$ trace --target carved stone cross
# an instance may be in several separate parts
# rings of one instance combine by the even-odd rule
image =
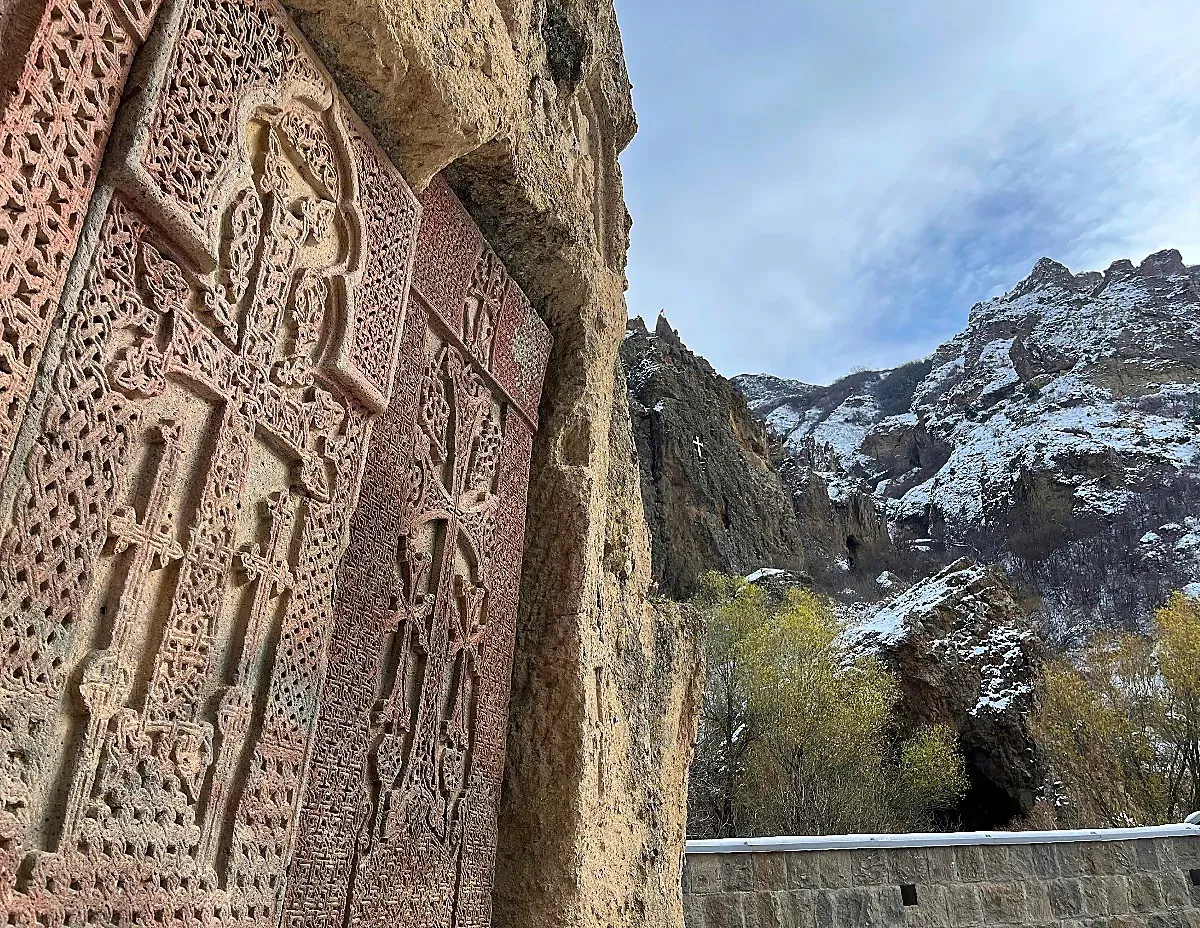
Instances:
[[[268,539],[264,546],[257,542],[242,546],[237,556],[240,566],[249,579],[257,582],[243,642],[242,653],[237,675],[239,683],[246,676],[248,663],[253,660],[261,646],[265,622],[271,601],[293,587],[295,579],[288,561],[289,548],[295,521],[294,505],[287,490],[272,493],[266,505],[270,524]]]
[[[115,510],[110,517],[109,535],[115,542],[115,552],[119,554],[131,548],[134,552],[118,607],[112,639],[112,649],[121,654],[132,618],[140,614],[148,576],[155,567],[162,568],[183,557],[183,550],[175,536],[176,530],[169,517],[168,508],[181,453],[181,429],[173,420],[162,420],[149,437],[164,447],[146,503],[143,517],[140,521],[132,507],[124,506]]]

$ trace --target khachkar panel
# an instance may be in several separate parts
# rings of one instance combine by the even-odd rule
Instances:
[[[46,0],[26,46],[13,31],[0,37],[0,53],[7,58],[6,66],[20,72],[6,100],[0,101],[0,480],[4,476],[85,215],[129,67],[158,7],[158,0]],[[17,61],[24,54],[23,69]]]
[[[534,419],[550,345],[548,331],[446,185],[438,179],[425,195],[414,282],[391,406],[374,429],[348,553],[338,574],[336,616],[313,763],[285,900],[283,924],[291,928],[485,928],[489,923],[497,821]]]
[[[374,420],[390,403],[420,206],[350,112],[273,1],[182,0],[165,5],[149,41],[134,103],[119,115],[110,175],[99,183],[61,325],[31,408],[39,411],[0,536],[0,907],[16,925],[276,925],[311,750],[332,624],[336,572],[345,551]]]

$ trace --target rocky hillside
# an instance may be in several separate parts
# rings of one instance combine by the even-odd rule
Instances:
[[[885,595],[875,580],[886,569],[883,585],[914,582],[963,554],[1003,567],[1043,629],[1058,643],[1070,643],[1093,626],[1140,626],[1168,591],[1200,580],[1200,267],[1186,267],[1175,250],[1150,255],[1138,266],[1119,260],[1106,271],[1076,274],[1046,258],[1011,292],[974,306],[965,330],[926,359],[885,371],[857,372],[825,388],[758,374],[734,378],[752,408],[784,442],[779,468],[793,494],[806,542],[834,572],[829,582],[867,597]]]
[[[630,414],[640,470],[643,500],[652,538],[653,574],[661,592],[673,598],[688,598],[695,592],[698,576],[709,569],[745,574],[764,566],[799,569],[802,562],[800,526],[787,489],[772,464],[772,448],[766,428],[752,416],[738,391],[703,359],[686,349],[665,317],[660,315],[652,334],[640,318],[631,319],[620,354],[627,376]]]
[[[855,651],[876,654],[900,681],[899,723],[907,730],[930,724],[946,724],[956,732],[966,760],[970,789],[959,807],[963,829],[999,828],[1032,809],[1046,774],[1044,761],[1028,724],[1035,685],[1044,668],[1045,648],[1027,617],[1014,600],[1002,576],[964,558],[853,620],[844,634]]]

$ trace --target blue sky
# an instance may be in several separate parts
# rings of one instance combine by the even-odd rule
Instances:
[[[963,326],[972,303],[1010,288],[1045,254],[1079,270],[1103,269],[1112,261],[1175,246],[1189,263],[1200,261],[1200,6],[1180,0],[900,0],[742,1],[616,0],[641,129],[622,159],[628,204],[634,220],[629,269],[629,311],[652,319],[663,308],[686,342],[726,375],[760,371],[825,383],[857,366],[884,367],[924,355]]]

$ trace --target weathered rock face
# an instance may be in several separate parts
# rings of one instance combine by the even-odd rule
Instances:
[[[625,319],[623,262],[628,228],[616,158],[635,128],[611,5],[472,1],[462,5],[300,0],[288,5],[352,104],[417,194],[442,169],[553,334],[554,348],[539,410],[540,430],[533,446],[525,569],[520,595],[505,806],[501,816],[495,923],[553,925],[678,924],[677,873],[682,837],[668,810],[683,808],[694,648],[679,614],[649,607],[647,570],[629,569],[645,540],[640,508],[622,501],[622,471],[611,468],[614,400],[613,368]],[[0,165],[4,202],[0,305],[0,460],[27,449],[45,415],[69,414],[86,429],[92,406],[42,404],[57,376],[42,351],[60,352],[66,335],[55,319],[126,74],[160,12],[154,0],[19,0],[0,11],[5,63],[0,69],[5,145]],[[243,66],[282,66],[283,78],[267,81],[258,102],[292,92],[288,68],[298,68],[313,87],[328,79],[307,53],[260,51],[261,33],[250,27],[225,38],[182,79],[197,83],[180,115],[182,132],[149,134],[150,143],[176,148],[182,178],[213,149],[227,144],[259,165],[272,130],[212,134],[206,106],[226,111],[204,81],[236,77]],[[386,390],[341,357],[377,352],[387,340],[360,326],[361,341],[310,339],[301,317],[318,302],[282,296],[295,321],[274,330],[297,355],[309,348],[330,353],[329,382],[351,392],[355,414],[378,414],[386,405]],[[234,216],[222,227],[218,208],[201,235],[167,222],[168,233],[181,236],[185,280],[213,273],[236,300],[245,295],[212,266],[255,260],[233,247],[237,231],[256,228],[253,217]],[[385,213],[329,212],[318,204],[303,218],[334,238],[305,244],[304,268],[342,256],[344,240]],[[167,347],[147,315],[132,320],[127,344],[112,345],[130,369],[129,390],[147,392],[131,378]],[[298,174],[287,179],[331,195],[331,177],[304,164],[321,153],[321,133],[298,132],[278,143]],[[403,713],[372,712],[365,702],[355,716],[391,729],[392,759],[404,766]],[[198,388],[210,402],[222,354],[212,344],[196,359]],[[200,331],[238,325],[215,300],[196,298]],[[485,282],[463,310],[471,328],[457,335],[470,352],[482,307],[493,294]],[[148,493],[155,463],[169,458],[170,439],[149,448],[140,469]],[[270,453],[307,458],[269,427],[261,438]],[[212,746],[200,732],[172,762],[186,766]],[[366,889],[382,878],[391,866],[384,855],[358,871]],[[83,482],[106,489],[126,476],[99,464]],[[101,661],[82,701],[108,705]],[[17,467],[3,486],[4,506],[23,499]],[[161,304],[182,291],[168,272],[152,295]],[[387,826],[368,808],[339,808],[330,813]],[[342,918],[319,899],[303,910],[307,919]],[[229,835],[204,833],[201,844],[229,856]],[[273,890],[259,887],[254,917],[269,918]],[[303,364],[271,369],[270,382],[303,376]],[[154,261],[134,256],[127,273],[153,277]],[[46,62],[61,62],[69,79],[44,80]],[[488,836],[473,832],[460,840],[487,855]],[[229,189],[197,182],[195,195],[225,197]],[[537,754],[564,758],[563,768],[523,762]],[[82,263],[66,292],[73,298],[86,288]],[[272,477],[249,469],[255,488],[270,489]],[[320,485],[320,467],[301,468],[310,488]],[[661,831],[645,824],[654,809],[666,810]],[[365,284],[387,286],[366,259]],[[106,236],[92,227],[82,239],[89,250]],[[341,444],[326,440],[316,455],[342,454]],[[392,312],[404,305],[394,292],[379,301]],[[26,786],[6,778],[6,803]],[[330,852],[321,866],[344,867],[349,861]],[[252,414],[267,417],[282,410],[260,402]],[[235,17],[260,6],[229,1]],[[107,540],[103,525],[89,529],[97,546]],[[74,591],[62,597],[63,609],[79,608]],[[474,884],[471,912],[487,904]],[[286,589],[282,572],[261,588]],[[24,47],[19,79],[8,69]],[[286,595],[302,601],[307,578]],[[341,499],[336,514],[348,518],[354,508]],[[87,727],[79,704],[74,736]],[[48,576],[36,566],[29,576],[38,585]],[[188,40],[223,33],[200,28]],[[353,844],[370,857],[372,839]],[[245,384],[241,364],[229,382]],[[534,356],[510,359],[521,369]],[[218,734],[217,751],[232,743]]]
[[[631,319],[621,351],[641,478],[641,492],[651,531],[654,578],[663,594],[682,600],[696,593],[698,576],[706,570],[745,574],[764,566],[800,569],[804,558],[799,526],[787,492],[771,462],[772,449],[765,429],[750,414],[737,390],[705,361],[687,350],[664,316],[659,316],[654,334],[649,333],[641,319]]]
[[[1068,643],[1095,626],[1139,627],[1169,591],[1200,577],[1194,521],[1200,508],[1200,272],[1184,266],[1177,251],[1150,255],[1140,266],[1117,261],[1104,273],[1075,274],[1046,258],[1011,292],[973,307],[966,331],[940,347],[931,358],[889,371],[858,373],[822,389],[754,374],[735,379],[756,412],[784,438],[796,487],[815,477],[829,487],[832,502],[866,491],[884,517],[896,542],[890,568],[912,579],[967,552],[1003,566],[1043,629],[1055,640]]]
[[[677,925],[682,915],[677,891],[679,850],[684,842],[687,778],[695,736],[703,674],[703,653],[695,616],[673,603],[649,603],[644,596],[650,579],[650,557],[627,414],[618,408],[610,425],[604,553],[605,579],[597,594],[599,611],[595,633],[603,649],[581,637],[577,624],[560,619],[546,629],[545,649],[536,653],[519,650],[513,685],[516,705],[545,707],[545,711],[513,714],[508,766],[523,773],[506,778],[496,923],[521,928],[528,925]],[[526,856],[556,863],[578,854],[591,870],[531,871]],[[580,744],[565,744],[562,730],[585,732]],[[585,689],[568,684],[582,675],[588,679]],[[619,368],[613,382],[622,387]]]
[[[1044,764],[1028,725],[1035,683],[1041,673],[1045,657],[1043,645],[1010,593],[1001,575],[964,559],[866,612],[846,629],[846,639],[856,651],[876,654],[900,679],[902,697],[898,712],[903,728],[942,723],[955,729],[966,757],[971,788],[960,807],[963,828],[999,828],[1031,809],[1045,776]]]

